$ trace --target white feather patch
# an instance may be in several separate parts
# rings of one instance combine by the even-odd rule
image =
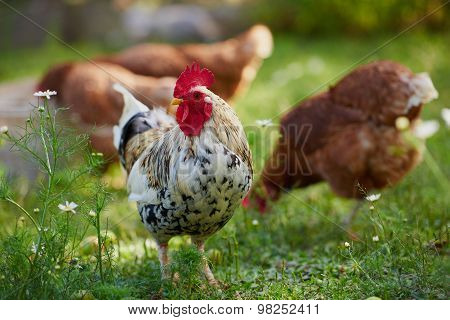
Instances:
[[[133,96],[126,88],[116,82],[113,86],[113,89],[122,94],[124,101],[124,106],[121,117],[119,121],[119,127],[122,128],[128,121],[132,117],[137,113],[141,112],[145,112],[150,109],[142,103]]]
[[[410,88],[413,92],[413,95],[409,98],[407,106],[407,110],[411,109],[412,107],[416,107],[422,104],[427,103],[437,98],[438,98],[438,93],[434,86],[430,77],[425,71],[424,73],[418,73],[412,78],[402,79],[407,82]]]
[[[141,167],[141,162],[138,160],[133,166],[128,177],[127,184],[129,195],[129,201],[143,201],[147,202],[152,203],[157,199],[157,194],[155,190],[148,187],[148,183],[146,175],[142,173],[140,169]]]

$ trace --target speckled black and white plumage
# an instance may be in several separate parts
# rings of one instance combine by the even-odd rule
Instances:
[[[221,99],[203,87],[199,87],[213,100],[213,114],[205,124],[199,136],[187,137],[176,124],[169,127],[160,128],[154,124],[160,122],[167,123],[167,119],[160,120],[152,118],[159,115],[151,112],[140,113],[137,117],[130,116],[121,128],[129,130],[120,133],[124,147],[119,150],[124,166],[128,173],[128,187],[131,200],[137,201],[138,210],[142,221],[158,243],[166,243],[171,237],[179,235],[190,235],[197,239],[205,239],[223,227],[231,218],[235,210],[250,188],[252,180],[251,156],[244,131],[234,111]]]
[[[245,164],[225,146],[219,144],[212,147],[213,151],[211,154],[194,154],[190,157],[181,160],[181,166],[198,166],[198,169],[188,172],[189,178],[182,174],[182,179],[189,182],[189,186],[178,187],[180,182],[159,189],[154,200],[150,203],[146,201],[138,201],[138,207],[142,220],[151,233],[158,239],[165,241],[172,236],[184,234],[200,237],[207,237],[222,228],[231,218],[236,207],[247,193],[251,183],[251,175]],[[227,164],[220,171],[213,163],[220,163]],[[180,191],[184,188],[188,188],[190,190]]]

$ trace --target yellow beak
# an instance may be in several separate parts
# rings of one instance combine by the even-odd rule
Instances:
[[[181,104],[183,101],[182,99],[174,98],[173,99],[171,102],[171,105],[177,106]]]

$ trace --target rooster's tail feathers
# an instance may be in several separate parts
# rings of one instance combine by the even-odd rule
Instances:
[[[122,94],[124,101],[124,107],[118,125],[114,126],[113,131],[113,140],[115,147],[119,150],[121,138],[125,131],[130,130],[129,121],[134,123],[131,127],[136,131],[136,125],[138,130],[132,134],[133,135],[138,132],[142,132],[152,128],[157,128],[162,126],[169,127],[176,124],[174,117],[168,114],[166,109],[158,107],[153,107],[150,109],[145,105],[139,101],[125,88],[121,85],[117,83],[113,85],[113,89]],[[146,118],[144,122],[140,122],[142,118]],[[129,135],[129,132],[125,134]]]
[[[124,101],[124,106],[121,117],[119,121],[119,126],[122,127],[126,124],[127,121],[137,113],[150,111],[148,107],[138,100],[124,87],[120,84],[116,83],[112,86],[114,90],[122,94]]]
[[[145,112],[149,111],[149,108],[139,101],[123,86],[120,84],[116,83],[112,86],[114,90],[122,94],[124,102],[124,105],[121,117],[119,121],[118,125],[114,126],[113,131],[113,140],[114,144],[117,149],[119,148],[120,140],[122,134],[122,130],[125,125],[134,115],[141,112]]]

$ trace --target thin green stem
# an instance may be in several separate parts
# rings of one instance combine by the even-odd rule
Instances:
[[[349,254],[352,261],[354,262],[358,269],[360,269],[367,278],[370,281],[376,286],[378,287],[378,285],[369,275],[362,267],[359,263],[353,256],[351,252],[351,249],[349,249]]]
[[[28,211],[19,204],[10,198],[8,196],[5,200],[14,205],[22,211],[32,222],[36,228],[38,232],[41,232],[42,228],[40,226],[30,214]]]
[[[95,217],[96,221],[95,225],[97,233],[98,251],[98,263],[101,281],[104,282],[103,264],[102,253],[102,249],[104,245],[104,241],[101,236],[101,227],[100,214],[105,205],[106,197],[105,195],[99,192],[98,191],[96,198],[96,215]],[[105,246],[105,251],[107,250]],[[107,235],[105,235],[106,239]]]
[[[102,284],[104,281],[103,267],[102,258],[102,241],[100,229],[100,217],[99,212],[97,212],[96,217],[96,229],[97,233],[98,249],[98,261],[100,276]]]
[[[44,151],[46,160],[47,171],[48,181],[45,195],[43,201],[44,205],[40,219],[40,224],[42,227],[45,223],[46,216],[48,209],[50,201],[49,200],[52,192],[53,186],[54,171],[51,166],[50,161],[50,155],[47,146],[45,138],[45,130],[44,123],[46,120],[43,113],[39,111],[39,133]],[[39,257],[39,252],[41,248],[42,238],[43,233],[41,229],[38,236],[36,256]],[[44,102],[44,107],[48,108],[48,104]]]
[[[50,162],[50,157],[47,146],[45,138],[45,132],[44,123],[43,123],[45,120],[42,112],[39,112],[39,120],[40,118],[39,125],[40,129],[39,132],[42,143],[43,149],[44,147],[44,152],[46,159],[48,170],[49,175],[52,175],[52,170],[53,172]],[[45,104],[44,104],[45,106],[47,105]]]

